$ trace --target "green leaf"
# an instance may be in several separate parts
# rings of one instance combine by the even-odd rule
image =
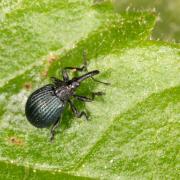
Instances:
[[[9,9],[8,13],[5,13],[1,22],[0,37],[1,44],[0,49],[0,65],[1,71],[0,76],[1,80],[0,85],[0,175],[1,179],[22,179],[26,178],[35,179],[51,179],[98,178],[108,179],[117,178],[127,179],[132,178],[177,178],[178,174],[177,169],[178,164],[177,160],[178,144],[176,140],[178,136],[179,86],[179,46],[152,41],[148,40],[154,25],[156,16],[151,13],[132,13],[116,14],[109,3],[103,3],[97,4],[90,1],[47,1],[24,1],[15,5],[3,5],[4,9]],[[34,90],[49,82],[48,77],[53,76],[59,76],[59,71],[65,66],[79,66],[82,61],[82,51],[87,50],[87,57],[89,61],[89,70],[98,69],[102,72],[97,78],[111,83],[110,87],[87,80],[77,92],[86,95],[93,91],[104,91],[107,95],[97,98],[93,103],[76,103],[78,109],[85,109],[90,115],[92,121],[88,122],[75,118],[67,107],[64,113],[62,123],[59,129],[54,143],[49,142],[50,133],[48,129],[38,129],[29,124],[24,114],[24,106],[29,95]]]

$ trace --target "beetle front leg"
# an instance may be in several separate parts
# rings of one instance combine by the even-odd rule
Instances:
[[[68,75],[67,70],[73,70],[79,72],[86,71],[87,73],[87,63],[86,54],[84,50],[83,52],[83,63],[81,67],[65,67],[62,71],[63,80],[67,82],[69,80],[69,76]]]
[[[82,63],[81,67],[66,67],[63,69],[68,70],[72,70],[80,72],[84,71],[87,72],[87,62],[86,53],[84,49],[83,54],[83,65]]]
[[[66,69],[62,69],[62,71],[63,81],[68,82],[69,80],[69,76]]]
[[[72,110],[74,114],[77,118],[81,118],[83,115],[86,119],[87,120],[88,120],[88,116],[84,111],[80,112],[79,112],[72,102],[69,100],[68,101]]]
[[[80,72],[85,70],[86,68],[84,65],[83,66],[79,68],[80,67],[65,67],[62,71],[63,80],[66,82],[69,81],[69,76],[67,70],[74,70]]]

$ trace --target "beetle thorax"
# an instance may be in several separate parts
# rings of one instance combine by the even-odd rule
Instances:
[[[56,94],[61,100],[66,101],[74,94],[74,91],[70,86],[66,85],[64,86],[60,86],[62,87],[57,88],[55,92]]]

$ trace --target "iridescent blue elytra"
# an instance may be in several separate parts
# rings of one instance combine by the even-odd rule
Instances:
[[[74,105],[72,100],[71,99],[72,97],[77,100],[84,101],[84,102],[91,101],[93,100],[95,96],[99,96],[104,94],[101,92],[96,92],[91,93],[91,97],[82,96],[75,93],[76,89],[79,87],[81,82],[88,78],[92,78],[94,81],[106,84],[109,84],[97,80],[92,77],[93,76],[99,74],[99,70],[90,71],[92,72],[87,72],[86,62],[82,68],[72,67],[67,67],[62,70],[63,80],[58,79],[54,77],[52,77],[52,84],[49,84],[42,87],[33,92],[28,98],[25,108],[25,113],[28,120],[31,124],[38,128],[45,128],[51,126],[51,140],[53,140],[55,134],[55,130],[58,126],[60,122],[62,114],[67,103],[68,104],[69,104],[74,114],[79,118],[84,115],[87,120],[88,118],[87,114],[83,111],[79,112]],[[69,78],[67,71],[69,69],[74,69],[78,71],[82,71],[85,69],[87,73],[81,76],[70,79]]]

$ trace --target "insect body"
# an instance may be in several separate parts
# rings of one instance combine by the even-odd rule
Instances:
[[[98,82],[103,83],[103,82],[97,80],[92,77],[100,73],[99,72],[98,70],[93,70],[95,71],[88,72],[83,75],[79,77],[74,77],[73,79],[69,79],[69,77],[67,71],[69,69],[74,69],[78,71],[83,71],[84,69],[87,71],[86,65],[85,65],[81,68],[71,67],[67,67],[62,70],[63,81],[54,77],[52,77],[52,79],[53,83],[51,84],[46,85],[37,90],[30,95],[27,101],[25,108],[25,113],[27,118],[30,123],[36,127],[40,128],[44,128],[52,126],[51,131],[51,140],[53,140],[54,139],[55,131],[60,122],[61,116],[66,105],[67,104],[69,104],[74,114],[79,118],[84,115],[87,120],[88,118],[87,114],[84,111],[80,112],[77,110],[72,101],[71,98],[72,97],[78,100],[86,102],[88,101],[92,101],[93,100],[95,96],[99,96],[104,94],[101,92],[97,92],[95,93],[93,92],[91,97],[87,97],[78,95],[75,93],[76,89],[80,86],[81,82],[88,78],[92,78],[93,80]],[[105,83],[103,84],[107,84],[109,83]]]
[[[60,116],[64,109],[65,104],[61,99],[56,96],[55,91],[55,90],[52,84],[51,84],[44,86],[33,93],[31,95],[28,99],[28,100],[26,104],[26,111],[25,109],[26,115],[31,124],[39,128],[43,128],[48,127],[55,123],[55,122],[59,120]]]

